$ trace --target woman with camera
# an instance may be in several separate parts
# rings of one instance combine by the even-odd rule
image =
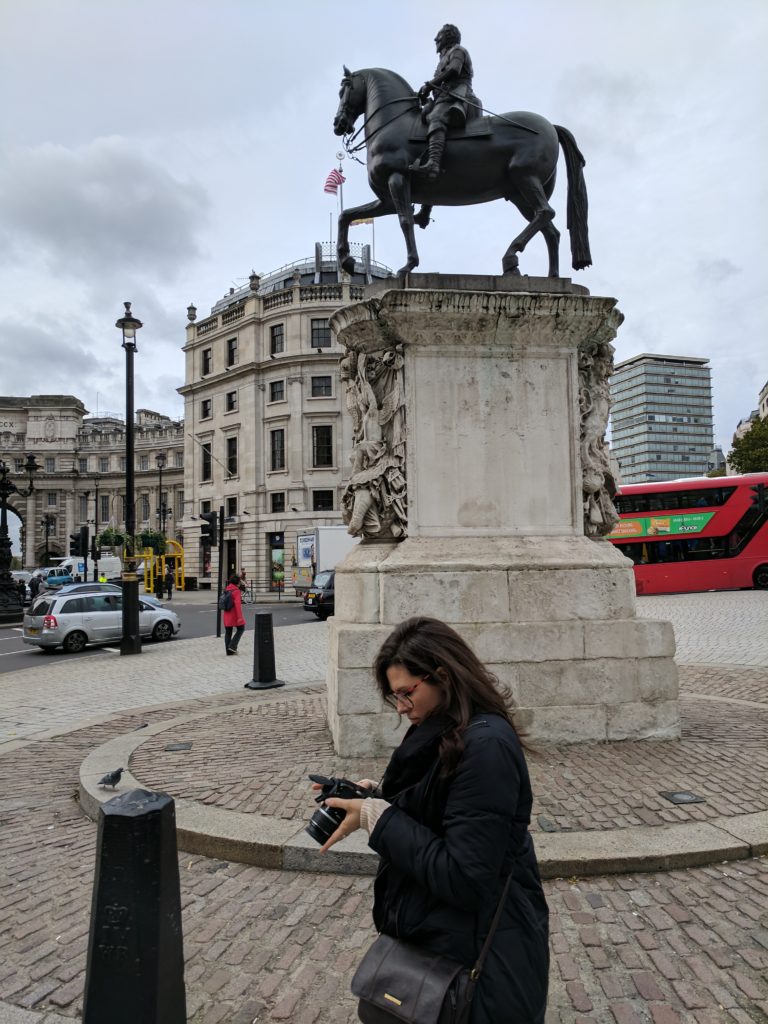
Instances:
[[[532,795],[525,758],[513,724],[511,700],[461,637],[445,623],[420,616],[401,623],[383,644],[373,666],[381,696],[412,724],[390,761],[379,787],[367,779],[358,784],[372,790],[370,799],[328,799],[326,805],[346,810],[346,817],[322,848],[323,852],[361,826],[369,833],[369,845],[381,856],[381,865],[375,882],[373,917],[378,932],[457,961],[470,968],[476,965],[489,931],[492,935],[471,1004],[471,1024],[544,1024],[548,981],[548,912],[529,829]]]

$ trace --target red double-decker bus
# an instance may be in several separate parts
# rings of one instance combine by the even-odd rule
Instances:
[[[768,589],[768,473],[728,477],[682,479],[674,481],[623,486],[614,501],[621,520],[608,538],[633,561],[637,594],[653,594],[745,588]]]

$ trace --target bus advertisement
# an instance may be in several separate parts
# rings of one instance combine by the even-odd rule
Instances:
[[[647,484],[623,485],[614,500],[620,519],[608,539],[633,561],[637,594],[657,594],[745,588],[768,589],[768,472],[741,476],[709,478],[691,478]]]

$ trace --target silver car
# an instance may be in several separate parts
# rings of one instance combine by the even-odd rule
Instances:
[[[50,652],[61,645],[67,653],[78,653],[89,643],[110,643],[122,637],[122,593],[91,592],[70,594],[52,593],[38,597],[23,618],[23,642]],[[139,628],[141,636],[160,641],[170,640],[179,633],[181,626],[178,616],[167,608],[150,604],[139,598]]]

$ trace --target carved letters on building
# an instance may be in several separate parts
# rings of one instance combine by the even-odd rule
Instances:
[[[340,362],[341,379],[346,386],[346,405],[353,423],[352,475],[341,499],[342,516],[350,534],[364,538],[384,540],[402,540],[407,534],[407,508],[405,466],[405,409],[402,377],[403,357],[401,344],[387,349],[374,352],[349,350]]]
[[[599,342],[590,346],[579,347],[578,361],[580,430],[580,446],[584,511],[584,531],[587,536],[598,539],[611,533],[619,518],[612,500],[616,492],[616,485],[611,471],[605,436],[610,408],[609,380],[613,367],[613,346],[607,342]]]

